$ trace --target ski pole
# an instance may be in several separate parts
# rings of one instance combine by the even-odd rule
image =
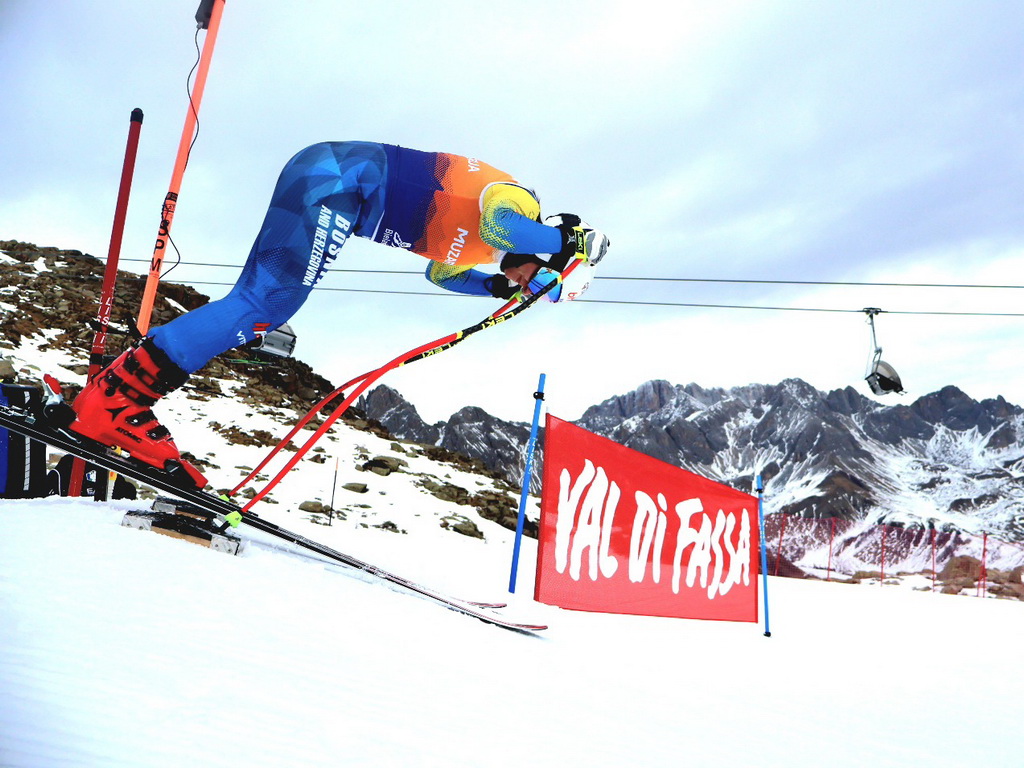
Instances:
[[[342,384],[321,400],[308,411],[264,458],[228,495],[233,497],[252,480],[285,446],[289,444],[296,434],[310,422],[314,416],[340,397],[344,396],[344,391],[381,370],[375,369],[364,373]],[[515,302],[510,302],[489,317],[495,317],[509,308]],[[446,339],[453,338],[454,334]]]
[[[511,300],[482,321],[475,325],[406,354],[408,358],[394,367],[407,364],[450,348],[474,333],[515,316],[533,304],[554,287],[558,283],[551,283],[535,294],[522,301],[518,298]],[[233,497],[252,480],[292,439],[314,416],[337,398],[344,395],[344,390],[375,374],[383,375],[382,369],[376,369],[357,376],[334,390],[313,407],[268,454],[228,495]],[[582,262],[578,259],[568,266],[560,279],[568,275]]]
[[[247,511],[270,492],[305,455],[334,423],[351,405],[362,392],[388,371],[400,366],[409,353],[406,354],[375,370],[363,380],[323,422],[314,433],[296,452],[273,479],[246,504],[242,507],[243,511]],[[418,354],[432,347],[433,343],[413,349],[412,354]]]
[[[140,334],[144,335],[148,332],[157,289],[161,276],[161,270],[183,176],[188,160],[198,118],[199,109],[203,94],[223,11],[225,0],[202,0],[195,17],[200,28],[207,30],[198,66],[195,83],[189,98],[189,109],[186,116],[170,184],[162,207],[160,224],[148,275],[140,307],[137,325]]]
[[[354,379],[350,383],[361,382],[326,419],[288,461],[275,477],[242,508],[246,512],[275,487],[368,387],[389,371],[401,366],[447,350],[474,334],[512,318],[534,305],[537,301],[561,282],[555,280],[521,302],[513,300],[491,315],[472,326],[423,345],[403,354],[377,369]],[[568,275],[581,261],[575,261],[562,275]],[[271,454],[276,454],[290,437],[274,448]],[[229,494],[233,495],[248,482],[248,478]],[[340,392],[340,388],[324,399],[331,400]],[[269,456],[260,465],[260,469],[270,460]],[[298,424],[289,435],[293,436],[298,430]],[[251,472],[250,477],[255,476],[258,469]]]

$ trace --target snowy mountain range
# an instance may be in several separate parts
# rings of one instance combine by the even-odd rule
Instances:
[[[767,510],[815,518],[833,517],[899,525],[939,525],[974,532],[984,531],[1014,542],[1024,538],[1024,409],[1000,399],[977,402],[952,385],[907,404],[885,406],[849,388],[823,393],[797,378],[776,384],[715,389],[653,381],[587,409],[576,424],[645,454],[749,492],[758,472],[765,481]],[[486,466],[503,472],[511,482],[520,482],[529,424],[502,421],[475,407],[462,408],[446,422],[425,425],[414,407],[393,390],[381,385],[361,400],[361,407],[396,436],[432,442],[482,460]]]

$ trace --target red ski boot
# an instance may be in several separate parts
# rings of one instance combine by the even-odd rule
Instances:
[[[130,348],[99,374],[85,387],[72,404],[77,419],[69,426],[71,430],[98,442],[124,449],[134,459],[176,475],[182,483],[193,483],[199,488],[204,488],[208,481],[196,468],[182,458],[169,431],[159,423],[150,409],[160,398],[183,385],[189,376],[148,338],[139,346]]]

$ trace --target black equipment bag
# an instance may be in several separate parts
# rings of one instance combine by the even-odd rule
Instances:
[[[48,489],[46,461],[47,448],[45,444],[25,438],[16,433],[0,428],[0,498],[36,498],[48,495]],[[0,404],[37,411],[41,405],[42,395],[40,390],[32,387],[0,384]]]

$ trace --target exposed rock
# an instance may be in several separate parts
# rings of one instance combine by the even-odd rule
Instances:
[[[981,561],[976,558],[968,556],[957,556],[950,559],[937,577],[944,582],[950,582],[960,580],[968,580],[965,586],[974,584],[981,574]]]
[[[447,482],[443,481],[427,476],[422,476],[417,485],[423,488],[436,497],[444,501],[459,504],[470,504],[470,494],[466,489]]]
[[[363,471],[370,471],[382,476],[387,476],[394,472],[401,471],[403,468],[408,466],[408,462],[402,459],[386,456],[378,456],[363,463],[360,467]]]
[[[465,516],[455,514],[451,514],[441,519],[440,525],[442,528],[449,529],[466,536],[482,539],[484,538],[484,534],[474,522]]]

